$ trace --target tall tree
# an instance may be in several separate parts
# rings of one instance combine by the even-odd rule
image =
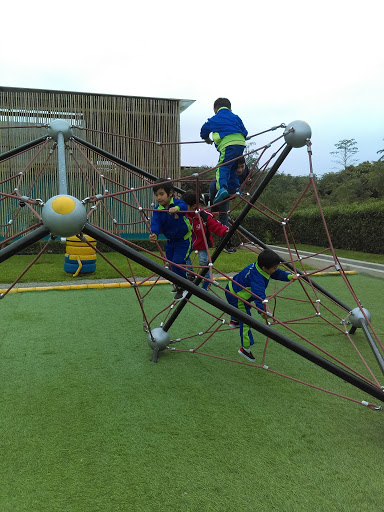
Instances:
[[[377,153],[377,154],[381,154],[381,157],[377,160],[379,161],[383,161],[384,159],[384,149],[380,149],[382,150],[378,150]],[[383,140],[384,142],[384,139]]]
[[[356,153],[358,153],[358,149],[357,144],[355,139],[344,139],[335,144],[337,150],[329,153],[337,158],[333,161],[339,165],[341,165],[344,170],[350,165],[353,165],[357,160],[353,158]]]
[[[258,152],[254,150],[257,148],[257,144],[254,142],[248,142],[244,151],[246,164],[250,170],[253,169],[254,171],[258,169],[258,165],[255,166],[256,163],[259,157]]]

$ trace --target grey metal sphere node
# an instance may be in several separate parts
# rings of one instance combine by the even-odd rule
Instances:
[[[349,319],[351,323],[354,327],[361,327],[361,321],[365,321],[365,318],[360,308],[356,307],[358,308],[353,309],[349,318]],[[362,308],[366,316],[369,321],[371,320],[371,316],[368,310],[364,308]]]
[[[168,332],[163,330],[161,327],[152,330],[148,335],[148,344],[153,350],[157,349],[160,350],[164,350],[170,343],[170,336]]]
[[[64,237],[75,236],[81,232],[87,220],[87,215],[85,207],[83,203],[73,196],[62,194],[50,198],[44,205],[42,211],[42,220],[45,227],[56,237]]]
[[[56,119],[49,124],[48,129],[48,134],[53,140],[57,141],[58,134],[60,131],[63,135],[64,139],[64,141],[66,141],[72,137],[73,135],[71,127],[65,120],[60,119]]]
[[[305,121],[297,120],[288,124],[284,132],[284,136],[286,143],[295,148],[303,147],[306,144],[307,140],[311,138],[311,128]],[[294,131],[290,132],[291,128]]]

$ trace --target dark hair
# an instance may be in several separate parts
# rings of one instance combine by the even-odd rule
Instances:
[[[181,199],[188,205],[191,206],[197,204],[196,192],[191,190],[190,190],[188,191],[187,191],[183,194]]]
[[[242,156],[237,160],[237,164],[240,165],[247,163],[245,161],[245,160],[244,156]]]
[[[265,267],[265,268],[269,269],[281,263],[281,259],[280,256],[273,251],[269,249],[266,249],[259,254],[258,259],[258,266],[261,268]]]
[[[231,110],[231,102],[226,98],[219,98],[215,100],[214,105],[214,109],[218,109],[217,110],[223,107],[225,107]]]
[[[153,187],[152,188],[153,192],[157,192],[159,189],[163,189],[169,196],[172,191],[174,191],[174,186],[172,182],[166,178],[158,178],[154,183]]]

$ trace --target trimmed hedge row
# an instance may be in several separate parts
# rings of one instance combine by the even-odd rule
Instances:
[[[52,254],[65,254],[66,250],[66,244],[57,240],[51,240],[47,249],[45,253]],[[23,255],[32,254],[38,254],[45,245],[47,241],[38,241],[22,251],[18,253]],[[156,249],[156,246],[148,240],[144,240],[129,240],[133,243],[146,250],[153,251]],[[97,248],[102,252],[113,252],[113,250],[107,246],[97,241]],[[161,248],[164,250],[166,240],[159,240],[158,242]]]
[[[369,253],[384,254],[384,201],[374,201],[356,205],[342,205],[338,207],[324,207],[323,211],[328,231],[334,247],[338,249],[351,250]],[[287,226],[290,230],[296,243],[329,247],[320,211],[316,208],[309,208],[295,211],[291,218],[287,220]],[[283,231],[281,223],[267,218],[258,212],[251,212],[242,223],[243,227],[268,244],[274,244],[285,243]]]

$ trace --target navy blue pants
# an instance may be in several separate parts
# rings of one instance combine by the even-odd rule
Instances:
[[[231,160],[236,159],[243,155],[245,146],[241,145],[230,145],[221,150],[218,165],[222,165],[216,171],[216,189],[225,188],[231,193],[235,193],[240,186],[240,184],[237,173],[238,163],[237,159],[229,163],[225,163]]]
[[[251,316],[251,307],[228,292],[233,290],[231,285],[227,285],[225,294],[227,302],[231,305],[237,308],[241,311]],[[250,327],[242,322],[239,322],[240,334],[241,345],[246,348],[250,348],[254,343],[253,335]],[[240,296],[244,294],[243,290],[236,295]],[[236,317],[231,317],[231,320],[236,320]]]
[[[185,265],[187,260],[188,259],[192,249],[192,237],[187,238],[189,239],[184,240],[184,239],[173,241],[167,240],[165,247],[166,258],[171,262],[181,265]],[[180,276],[186,279],[186,270],[171,265],[171,270]]]

